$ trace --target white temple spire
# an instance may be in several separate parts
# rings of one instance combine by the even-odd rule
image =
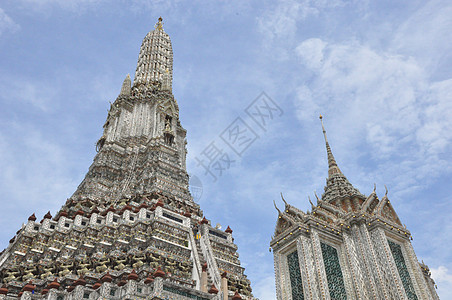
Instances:
[[[142,43],[138,59],[136,71],[133,86],[138,87],[152,85],[158,82],[162,85],[167,86],[166,90],[171,90],[172,82],[173,58],[172,46],[170,38],[167,33],[164,32],[161,16],[155,26],[155,29],[149,32],[145,37]],[[168,71],[167,75],[164,74]],[[164,83],[164,77],[166,77]]]

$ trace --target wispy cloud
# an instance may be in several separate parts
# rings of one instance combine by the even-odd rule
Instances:
[[[258,281],[253,283],[254,296],[260,299],[261,300],[272,300],[276,299],[275,286],[275,277],[270,275]]]
[[[405,173],[407,177],[415,177],[419,180],[451,169],[451,162],[445,161],[442,156],[452,143],[452,105],[449,100],[452,89],[452,81],[430,82],[427,78],[423,67],[409,57],[378,51],[357,42],[338,43],[329,43],[317,38],[306,40],[299,44],[296,51],[301,63],[312,75],[309,79],[309,87],[301,85],[296,105],[301,109],[298,115],[304,121],[303,111],[317,108],[330,115],[328,123],[333,124],[332,135],[341,135],[347,144],[357,148],[365,143],[372,148],[373,159],[387,172],[396,171],[384,162],[390,157],[398,157],[398,173]],[[358,138],[364,136],[365,140]]]
[[[394,51],[409,56],[414,57],[420,65],[424,67],[427,74],[435,80],[441,80],[446,79],[448,75],[450,76],[448,65],[448,61],[451,61],[452,45],[450,42],[452,39],[452,32],[450,29],[452,26],[452,20],[450,17],[452,14],[452,3],[448,1],[433,0],[435,1],[427,1],[412,15],[399,26],[395,33],[390,46]]]
[[[56,89],[38,81],[33,81],[22,78],[10,78],[5,76],[5,77],[0,78],[0,89],[4,91],[2,96],[0,96],[0,101],[5,102],[10,101],[25,105],[29,104],[38,109],[44,112],[49,112],[54,104],[54,98],[56,94]]]
[[[44,8],[51,6],[55,6],[60,7],[64,9],[77,10],[88,7],[88,6],[97,5],[101,4],[103,2],[107,2],[104,0],[18,0],[25,4],[29,5],[35,8],[35,9]]]
[[[438,287],[439,293],[443,299],[452,299],[452,292],[450,288],[452,285],[452,274],[447,267],[443,266],[440,266],[436,268],[431,268],[432,277],[435,281]]]
[[[276,1],[272,3],[273,8],[268,10],[261,16],[257,19],[260,31],[270,40],[294,38],[299,24],[310,17],[319,15],[322,10],[333,9],[338,7],[347,5],[345,1],[338,0],[330,1],[317,1],[305,0],[301,1],[289,0],[283,0],[281,1]]]
[[[9,217],[3,217],[0,222],[2,227],[2,247],[11,238],[11,234],[16,231],[31,213],[36,212],[38,217],[42,216],[47,210],[52,209],[54,214],[55,209],[59,207],[70,194],[77,184],[70,175],[70,171],[73,166],[74,161],[69,160],[67,155],[60,145],[48,139],[30,124],[12,123],[1,122],[3,128],[8,128],[0,131],[0,167],[2,171],[0,175],[0,189],[10,191],[1,198],[4,211],[10,211]]]
[[[17,24],[16,24],[12,18],[6,14],[6,13],[1,7],[0,10],[0,36],[5,32],[9,31],[13,32],[19,29],[21,27]]]

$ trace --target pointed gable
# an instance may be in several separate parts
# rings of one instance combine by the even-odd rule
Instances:
[[[374,212],[375,208],[378,206],[379,202],[379,200],[374,190],[363,203],[362,208],[363,212],[366,212],[370,214]]]
[[[276,226],[274,235],[275,237],[282,233],[293,225],[291,221],[286,217],[288,216],[280,215],[278,218]]]
[[[402,225],[399,218],[394,209],[387,196],[388,195],[385,195],[378,206],[376,210],[377,215],[379,215],[384,218],[392,222]]]

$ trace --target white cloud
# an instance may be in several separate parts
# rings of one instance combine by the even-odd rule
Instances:
[[[446,153],[447,149],[452,139],[452,123],[449,121],[452,120],[452,102],[449,100],[452,99],[452,79],[451,79],[431,84],[428,95],[427,102],[429,104],[423,112],[422,116],[425,124],[417,132],[417,140],[421,145],[426,154],[433,155],[440,153]]]
[[[324,50],[327,44],[327,43],[318,38],[312,38],[305,41],[299,45],[296,49],[298,55],[306,66],[311,69],[318,70],[322,66],[324,57]]]
[[[2,76],[0,83],[0,89],[4,91],[1,97],[2,101],[6,101],[23,102],[23,104],[30,104],[42,111],[46,112],[50,111],[52,107],[52,103],[56,94],[56,89],[40,82],[36,82],[28,80],[21,78],[20,79],[16,78],[11,79],[7,77]]]
[[[313,98],[311,89],[305,85],[298,87],[296,92],[297,94],[297,98],[301,100],[295,103],[297,108],[297,118],[302,121],[306,121],[308,122],[312,120],[313,112],[321,111],[319,107]]]
[[[17,0],[17,4],[21,5],[21,8],[28,11],[37,12],[46,16],[50,17],[55,9],[61,9],[70,11],[74,13],[80,14],[84,13],[88,10],[98,7],[108,1],[104,0]]]
[[[308,7],[297,1],[281,1],[274,10],[268,11],[268,13],[262,17],[258,19],[258,23],[260,30],[264,33],[267,38],[272,40],[276,38],[292,37],[295,34],[297,26],[297,19],[298,19],[309,14],[315,14],[316,10]]]
[[[1,180],[0,188],[9,190],[9,196],[15,199],[28,199],[26,205],[47,203],[53,199],[59,203],[67,196],[73,185],[67,173],[73,164],[67,161],[68,160],[61,146],[47,139],[37,130],[28,124],[20,124],[12,123],[6,124],[7,128],[1,135],[0,152],[2,159],[0,165],[3,171],[0,176]],[[27,155],[27,153],[33,153],[33,155]],[[15,152],[10,150],[15,148]]]
[[[431,269],[432,277],[435,281],[438,287],[438,293],[441,297],[443,299],[452,299],[452,291],[450,288],[452,285],[452,275],[448,269],[444,266],[440,266],[437,268],[433,268]]]
[[[21,1],[32,5],[36,5],[40,6],[49,5],[57,5],[63,8],[72,8],[70,9],[78,8],[83,5],[96,4],[98,4],[105,1],[103,0],[23,0]]]
[[[444,79],[444,76],[451,76],[450,69],[445,62],[450,61],[452,49],[452,45],[450,42],[452,39],[452,32],[450,29],[452,26],[452,3],[449,1],[433,0],[435,1],[428,1],[421,7],[397,29],[391,47],[397,52],[415,57],[420,64],[425,67],[427,72],[436,77]]]
[[[338,0],[324,1],[323,0],[319,1],[305,0],[301,1],[291,0],[281,0],[275,2],[275,7],[267,10],[265,14],[258,18],[258,25],[261,32],[265,34],[266,38],[271,39],[293,37],[297,30],[298,23],[309,17],[318,15],[322,10],[331,9],[346,5],[345,1]]]
[[[297,33],[298,23],[309,16],[318,14],[321,7],[326,5],[326,3],[322,1],[315,3],[315,4],[308,0],[304,1],[285,0],[283,1],[277,1],[273,9],[269,9],[261,16],[257,18],[258,29],[264,36],[263,42],[265,47],[272,48],[277,54],[277,58],[282,60],[287,59],[290,55],[287,51],[287,46],[292,44]],[[331,1],[329,5],[334,6],[337,1]]]
[[[273,276],[267,276],[258,281],[254,282],[253,283],[252,288],[253,286],[253,295],[261,300],[272,300],[276,299],[275,288],[275,277]]]
[[[297,116],[303,120],[303,109],[318,108],[327,115],[327,121],[334,135],[344,138],[349,150],[364,145],[363,136],[366,144],[372,147],[373,159],[381,165],[379,169],[391,174],[403,174],[408,177],[401,182],[410,182],[410,177],[418,180],[437,175],[451,168],[451,162],[444,161],[441,157],[452,145],[452,106],[450,102],[452,87],[452,79],[439,82],[430,82],[426,76],[423,68],[412,58],[386,52],[379,52],[358,42],[328,43],[319,39],[310,39],[303,42],[295,49],[304,68],[313,74],[310,80],[309,89],[305,84],[300,87],[296,104],[300,111]],[[398,165],[388,161],[389,157],[398,157]]]
[[[151,11],[159,9],[158,10],[161,14],[165,13],[165,14],[169,11],[176,9],[177,5],[182,1],[178,0],[170,1],[164,0],[146,1],[138,0],[134,0],[130,1],[131,3],[131,9],[138,12],[143,10],[143,9]]]
[[[0,167],[2,171],[0,175],[0,190],[5,191],[1,196],[3,216],[0,220],[0,224],[3,229],[1,233],[0,248],[6,244],[15,232],[31,213],[35,212],[38,219],[50,209],[54,213],[75,188],[78,180],[71,176],[70,171],[76,162],[69,159],[72,155],[66,155],[61,145],[50,140],[48,135],[43,134],[31,124],[8,122],[2,121],[2,128],[0,132]]]
[[[11,17],[8,16],[2,8],[0,8],[0,37],[4,32],[8,31],[12,31],[13,32],[19,29],[21,27],[13,21]]]

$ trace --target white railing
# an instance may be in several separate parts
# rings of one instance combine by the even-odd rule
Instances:
[[[200,243],[201,249],[206,260],[207,261],[208,269],[210,272],[214,284],[216,288],[221,288],[221,277],[214,257],[211,249],[210,242],[207,234],[201,236]]]
[[[189,240],[191,245],[194,262],[197,270],[198,280],[199,278],[198,283],[200,280],[200,276],[202,271],[201,264],[199,260],[199,257],[196,245],[196,241],[194,239],[193,232],[191,228],[189,228]]]

